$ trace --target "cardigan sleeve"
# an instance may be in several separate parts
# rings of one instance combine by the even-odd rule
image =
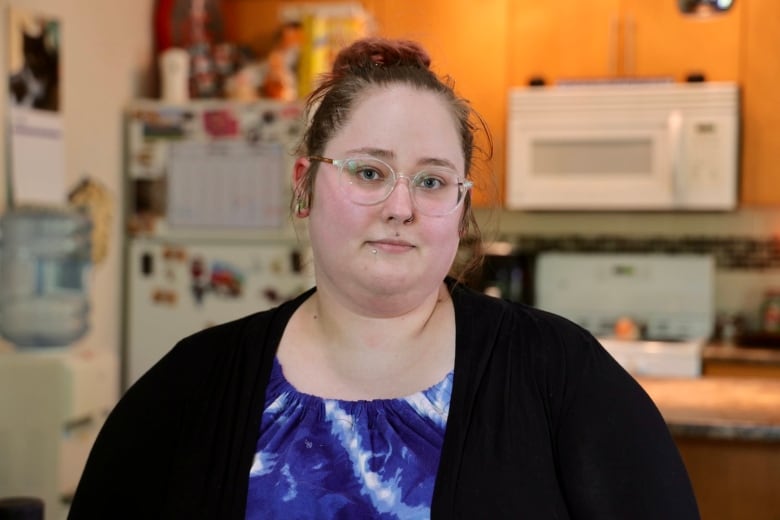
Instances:
[[[249,467],[259,429],[264,383],[270,370],[267,360],[274,352],[262,345],[275,343],[278,331],[271,332],[273,339],[267,341],[271,311],[207,329],[182,340],[129,389],[109,415],[92,449],[71,506],[70,519],[93,518],[243,518]]]
[[[72,504],[69,518],[73,520],[99,518],[124,519],[213,518],[228,519],[244,517],[248,476],[260,424],[264,394],[278,342],[290,315],[312,291],[278,307],[206,329],[182,340],[129,389],[109,415],[91,451]]]
[[[177,346],[126,392],[108,416],[92,448],[70,508],[69,519],[106,518],[160,518],[168,487],[169,464],[184,417],[185,406],[180,401],[180,392],[176,389],[177,379],[172,376],[175,368],[172,364]]]
[[[682,460],[665,422],[656,406],[641,387],[588,332],[572,324],[559,322],[557,333],[560,362],[555,370],[548,368],[550,377],[561,391],[555,408],[554,435],[561,486],[573,518],[698,519],[699,515],[691,484]]]

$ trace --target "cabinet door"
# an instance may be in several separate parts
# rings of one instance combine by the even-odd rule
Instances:
[[[557,0],[553,3],[534,0],[512,0],[508,2],[507,23],[508,85],[513,86],[526,85],[531,77],[543,77],[549,83],[566,78],[601,78],[616,75],[619,58],[619,0]]]
[[[506,26],[503,22],[507,9],[507,0],[485,0],[478,2],[470,0],[428,0],[422,3],[375,0],[370,9],[375,17],[378,33],[383,36],[408,38],[421,42],[431,55],[435,72],[449,75],[454,79],[456,91],[467,98],[484,119],[492,132],[494,151],[492,162],[474,171],[475,186],[473,200],[476,206],[492,206],[503,200],[503,175],[504,133],[506,106]],[[478,134],[479,144],[483,149],[487,144],[484,135]]]
[[[742,193],[741,197],[743,204],[757,206],[780,205],[780,164],[778,152],[780,148],[780,104],[777,91],[780,84],[780,62],[776,57],[780,44],[780,3],[776,0],[751,0],[744,7],[744,23],[742,64],[740,78],[742,90]]]
[[[509,85],[525,85],[530,77],[541,76],[550,81],[571,78],[636,77],[669,77],[682,82],[689,74],[700,73],[710,80],[734,80],[738,79],[741,8],[742,2],[736,2],[729,12],[706,18],[680,14],[674,0],[558,0],[555,7],[533,0],[515,0],[509,2],[508,19]]]
[[[740,51],[740,26],[744,1],[735,1],[730,11],[707,17],[680,14],[675,0],[621,0],[621,36],[622,72],[628,76],[669,76],[678,81],[684,81],[689,74],[702,73],[708,81],[734,81],[738,80]]]

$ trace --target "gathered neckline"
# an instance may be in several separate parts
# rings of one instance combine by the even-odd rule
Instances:
[[[393,398],[359,399],[353,400],[323,397],[298,390],[293,384],[288,381],[284,374],[283,368],[277,357],[274,358],[266,399],[267,404],[284,394],[301,404],[321,406],[325,403],[331,403],[354,409],[362,407],[381,409],[394,403],[407,402],[422,398],[430,401],[444,390],[451,391],[451,387],[454,371],[450,370],[441,380],[427,388],[408,395]],[[447,411],[442,411],[445,415]]]

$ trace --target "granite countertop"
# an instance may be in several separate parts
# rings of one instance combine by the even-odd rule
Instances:
[[[718,439],[775,442],[780,442],[780,380],[767,378],[738,378],[716,377],[686,378],[656,378],[638,377],[638,381],[657,405],[674,435],[684,437],[704,437]]]

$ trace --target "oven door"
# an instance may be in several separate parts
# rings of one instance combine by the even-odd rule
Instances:
[[[600,123],[577,121],[547,121],[542,124],[529,126],[527,121],[510,122],[509,131],[507,177],[507,208],[512,209],[543,210],[657,210],[673,208],[675,201],[675,164],[679,139],[679,121],[661,120],[628,123],[624,118]]]

